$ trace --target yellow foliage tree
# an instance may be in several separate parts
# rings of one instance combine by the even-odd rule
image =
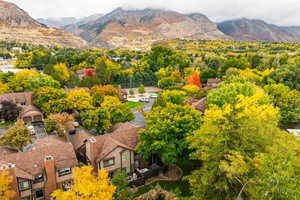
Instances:
[[[80,90],[75,90],[71,91],[67,94],[67,98],[68,106],[70,110],[78,110],[78,111],[91,109],[93,108],[92,103],[92,98],[90,94],[83,89],[78,89]]]
[[[0,171],[0,200],[9,200],[11,199],[15,196],[15,192],[12,190],[10,185],[12,181],[12,177],[10,176],[8,171]]]
[[[78,167],[73,169],[73,177],[74,183],[70,187],[69,191],[65,192],[61,190],[57,190],[51,195],[58,200],[113,200],[113,195],[115,191],[115,186],[111,185],[109,181],[108,174],[105,170],[99,170],[97,174],[93,174],[93,168],[90,166],[85,166],[80,168]]]
[[[59,63],[53,66],[53,77],[58,80],[62,82],[64,82],[68,81],[70,77],[70,72],[69,74],[68,69],[65,63]]]
[[[10,92],[9,86],[7,84],[0,82],[0,94],[5,94]]]

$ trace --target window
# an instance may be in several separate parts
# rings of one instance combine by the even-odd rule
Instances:
[[[115,159],[113,158],[105,160],[103,162],[104,167],[106,167],[113,166],[115,163]]]
[[[70,174],[71,174],[71,168],[61,168],[63,169],[59,169],[58,172],[59,176],[64,176]]]
[[[122,153],[122,161],[128,161],[130,156],[128,151],[126,151]]]
[[[37,115],[33,117],[33,119],[36,123],[37,122],[43,121],[43,117],[41,115]]]
[[[38,199],[36,200],[44,198],[44,193],[43,189],[39,189],[35,191],[35,199]]]
[[[44,180],[44,174],[40,174],[36,176],[35,175],[34,183],[37,183],[45,181]]]
[[[20,191],[24,191],[25,190],[30,189],[30,185],[29,181],[23,180],[20,182],[19,183],[19,187]]]

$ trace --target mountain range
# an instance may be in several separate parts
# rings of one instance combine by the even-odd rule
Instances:
[[[150,48],[154,42],[164,40],[176,39],[201,40],[238,40],[255,41],[278,42],[300,42],[300,27],[294,26],[279,26],[267,23],[261,20],[256,20],[244,18],[215,23],[204,15],[199,13],[183,14],[175,11],[160,9],[146,9],[140,10],[136,9],[127,10],[122,8],[118,8],[107,14],[96,14],[88,17],[80,18],[67,17],[67,18],[34,19],[26,12],[14,4],[0,0],[0,40],[12,40],[21,42],[48,45],[59,45],[65,47],[73,47],[78,48],[87,47],[108,48],[115,48],[137,50],[145,50]]]
[[[0,40],[15,41],[25,43],[38,44],[50,46],[56,46],[69,47],[80,48],[86,46],[86,41],[65,31],[58,29],[49,28],[45,25],[40,23],[29,16],[30,15],[14,4],[1,0],[0,1]]]

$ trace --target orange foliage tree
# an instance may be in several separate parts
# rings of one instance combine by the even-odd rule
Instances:
[[[200,88],[201,87],[201,83],[200,76],[199,72],[193,72],[187,79],[187,84],[190,85],[194,85]]]

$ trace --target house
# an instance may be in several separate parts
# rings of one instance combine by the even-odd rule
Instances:
[[[27,151],[19,152],[13,150],[6,147],[0,147],[0,170],[8,170],[10,174],[13,178],[12,187],[15,191],[16,195],[13,200],[47,199],[50,199],[50,194],[55,190],[59,188],[65,190],[72,181],[72,168],[77,166],[78,162],[72,144],[57,136],[50,136],[36,141]]]
[[[32,123],[43,122],[43,114],[39,109],[32,105],[28,105],[28,106],[23,107],[21,111],[20,110],[19,118],[23,120],[26,123]]]
[[[195,102],[194,102],[191,104],[192,106],[193,107],[197,110],[203,114],[204,113],[206,109],[206,106],[207,98],[205,97],[201,99]]]
[[[144,163],[141,157],[135,152],[135,148],[137,144],[138,140],[138,131],[142,128],[134,125],[130,123],[125,123],[119,125],[112,133],[108,133],[103,135],[94,136],[87,138],[89,135],[85,133],[84,136],[78,136],[83,134],[81,130],[77,136],[73,135],[71,141],[77,152],[85,159],[86,163],[93,166],[96,171],[100,169],[104,169],[108,171],[111,177],[115,171],[120,169],[125,170],[127,174],[134,172],[135,168],[143,167]],[[81,137],[81,143],[79,139],[75,140],[74,138],[79,138],[77,137]]]
[[[215,89],[219,86],[217,85],[222,82],[220,79],[214,78],[216,79],[208,79],[206,86],[206,88],[211,89]]]
[[[96,69],[92,68],[87,68],[85,69],[77,70],[76,73],[78,76],[80,80],[82,80],[87,77],[91,77],[95,76],[96,72]]]
[[[0,95],[0,102],[7,101],[16,104],[18,106],[23,107],[27,106],[32,105],[32,92],[20,92],[18,93],[9,93]]]

